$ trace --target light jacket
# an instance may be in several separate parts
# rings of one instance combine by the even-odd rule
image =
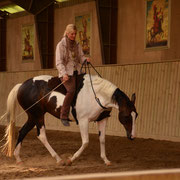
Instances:
[[[66,45],[67,47],[66,39],[64,36],[61,41],[57,44],[56,49],[56,66],[59,73],[59,77],[61,77],[65,75],[66,74],[70,76],[72,76],[75,70],[79,71],[78,72],[79,75],[80,73],[81,65],[86,59],[86,58],[79,43],[77,43],[78,49],[78,57],[77,55],[75,62],[73,59],[71,51],[69,49],[69,55],[67,60],[66,61],[67,55],[67,50]]]

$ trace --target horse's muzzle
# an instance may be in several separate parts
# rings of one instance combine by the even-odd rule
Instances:
[[[127,133],[127,138],[131,140],[134,140],[136,138],[132,135],[130,134],[128,135]]]

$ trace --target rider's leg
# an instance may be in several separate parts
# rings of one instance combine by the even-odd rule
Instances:
[[[71,76],[68,81],[65,82],[64,85],[67,91],[63,104],[61,110],[60,114],[60,118],[64,126],[68,126],[70,125],[69,122],[69,117],[68,119],[69,115],[70,107],[73,100],[74,95],[76,90],[76,78],[75,76]]]

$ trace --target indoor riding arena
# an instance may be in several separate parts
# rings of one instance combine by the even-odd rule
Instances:
[[[180,12],[180,0],[174,0],[45,0],[41,1],[37,0],[0,0],[0,7],[0,150],[0,179],[63,180],[152,180],[180,180],[180,175],[180,44]],[[65,127],[60,119],[64,99],[68,93],[65,86],[58,76],[60,72],[57,63],[57,44],[64,38],[71,39],[70,33],[65,31],[68,24],[75,24],[75,48],[80,47],[82,56],[78,56],[79,51],[74,51],[74,56],[69,56],[73,50],[67,50],[68,46],[64,46],[67,51],[65,58],[74,58],[71,62],[76,63],[77,56],[88,60],[81,62],[81,75],[71,75],[76,77],[76,90],[70,111],[70,127]],[[64,67],[70,62],[68,61],[62,66]],[[26,86],[26,93],[22,90]]]

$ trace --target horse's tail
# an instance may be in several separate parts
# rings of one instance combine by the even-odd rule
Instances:
[[[3,140],[6,139],[6,140],[5,144],[0,148],[2,148],[2,152],[7,156],[12,157],[14,151],[15,145],[15,112],[16,105],[17,99],[17,94],[19,89],[21,85],[22,84],[18,84],[14,86],[14,87],[10,92],[7,99],[7,106],[6,113],[2,116],[1,116],[0,120],[1,120],[6,117],[7,119],[8,125],[7,125],[5,134]]]

